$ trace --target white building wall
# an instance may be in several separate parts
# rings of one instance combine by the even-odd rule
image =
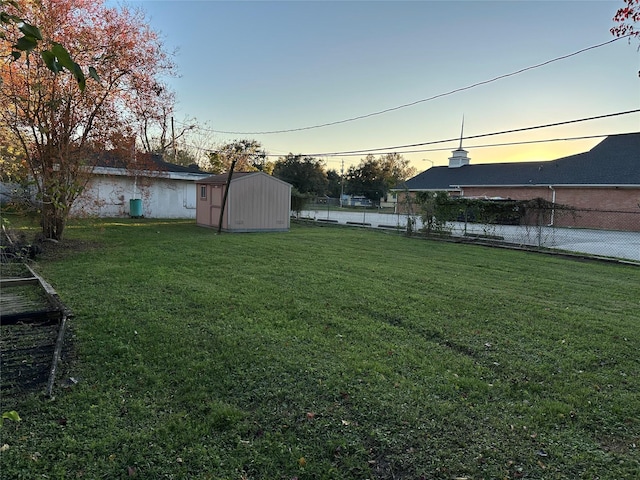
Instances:
[[[95,176],[83,193],[76,201],[72,210],[72,214],[78,216],[121,217],[130,216],[130,199],[142,199],[142,216],[149,218],[196,218],[196,187],[193,180],[175,179],[156,177],[135,178],[123,176]]]

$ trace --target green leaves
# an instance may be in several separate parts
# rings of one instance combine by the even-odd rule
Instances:
[[[25,22],[17,17],[3,13],[1,20],[4,24],[16,23],[23,36],[18,39],[12,48],[11,56],[16,60],[20,58],[22,52],[29,52],[37,48],[38,42],[42,40],[42,36],[40,30],[36,27]]]
[[[60,71],[60,66],[56,60],[56,56],[52,52],[48,50],[42,50],[41,55],[45,64],[52,72],[57,73]]]
[[[30,51],[37,47],[37,41],[35,38],[31,37],[24,36],[24,37],[19,38],[15,45],[13,45],[13,49],[14,48],[21,51]]]
[[[18,23],[18,27],[25,37],[39,41],[42,41],[43,37],[38,27],[29,24],[23,21]]]
[[[2,417],[0,419],[0,427],[2,426],[5,419],[11,420],[16,422],[21,421],[21,419],[18,413],[14,410],[12,411],[4,412],[2,413]]]
[[[80,90],[83,91],[86,86],[86,77],[79,64],[74,61],[65,47],[58,43],[54,42],[51,50],[43,50],[41,53],[42,58],[47,68],[56,74],[67,69],[77,80]],[[94,67],[89,67],[89,75],[97,81],[99,81],[99,77]]]
[[[68,52],[61,44],[54,42],[51,51],[57,58],[60,65],[64,66],[66,68],[70,71],[74,71],[73,70],[77,64],[72,60],[70,55]]]
[[[89,68],[89,76],[99,83],[100,79],[100,78],[95,68],[91,66]]]

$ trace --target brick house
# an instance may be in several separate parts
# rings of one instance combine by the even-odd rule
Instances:
[[[609,136],[589,151],[549,161],[483,164],[473,165],[462,146],[454,151],[448,166],[433,167],[406,181],[404,185],[395,189],[398,196],[398,211],[403,213],[407,193],[412,194],[423,191],[447,191],[449,195],[471,198],[526,200],[541,198],[555,204],[568,206],[575,209],[575,214],[552,217],[551,224],[558,227],[576,227],[615,230],[640,231],[640,132]]]

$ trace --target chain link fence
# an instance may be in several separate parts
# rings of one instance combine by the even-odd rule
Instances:
[[[503,215],[488,219],[471,210],[458,211],[453,218],[439,220],[428,212],[418,213],[385,213],[369,208],[335,208],[325,205],[312,205],[301,211],[299,218],[319,223],[336,224],[391,230],[410,235],[474,242],[491,243],[538,249],[547,249],[614,258],[640,262],[640,211],[628,211],[563,208],[540,206],[521,215]]]
[[[445,222],[441,232],[455,237],[474,238],[522,246],[544,248],[640,261],[640,211],[633,212],[587,209],[571,209],[570,211],[554,209],[541,209],[536,215],[526,216],[518,224],[500,223],[481,223],[469,220],[465,221]],[[428,233],[438,234],[437,230]]]

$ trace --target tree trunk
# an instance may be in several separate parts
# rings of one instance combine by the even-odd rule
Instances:
[[[65,213],[66,209],[58,207],[55,202],[49,201],[44,201],[42,208],[42,234],[44,239],[52,239],[58,241],[62,240],[64,229],[66,225],[66,217]]]

